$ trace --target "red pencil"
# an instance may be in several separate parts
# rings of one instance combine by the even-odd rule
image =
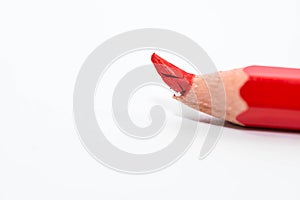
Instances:
[[[275,67],[259,66],[256,65],[237,69],[199,76],[185,72],[174,65],[163,59],[154,53],[151,59],[157,71],[163,80],[171,89],[180,94],[179,96],[174,96],[175,99],[197,110],[242,126],[296,130],[300,130],[300,69]],[[222,105],[217,102],[212,102],[212,96],[216,97],[221,94],[225,94],[226,102],[223,110]],[[224,87],[219,87],[221,83]]]

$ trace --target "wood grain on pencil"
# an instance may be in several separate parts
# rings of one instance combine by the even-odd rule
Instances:
[[[175,99],[197,110],[242,126],[272,128],[296,130],[300,130],[300,69],[259,66],[253,66],[210,74],[199,76],[188,73],[187,79],[185,76],[185,72],[153,53],[152,61],[161,77],[172,89],[176,88],[176,92],[180,93],[179,97],[174,95]],[[219,95],[225,95],[226,101],[222,101],[222,96]],[[170,75],[164,76],[161,71]],[[188,78],[191,78],[190,84],[188,84]],[[220,101],[213,100],[219,97]]]

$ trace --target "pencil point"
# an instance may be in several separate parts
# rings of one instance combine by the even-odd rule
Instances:
[[[191,87],[192,83],[192,81],[195,75],[193,74],[188,73],[165,60],[156,54],[154,52],[151,57],[151,60],[162,79],[171,89],[183,96],[188,92]]]

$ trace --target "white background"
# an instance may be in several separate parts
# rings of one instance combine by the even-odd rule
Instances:
[[[220,70],[246,66],[252,64],[296,67],[300,67],[300,13],[300,4],[297,0],[274,1],[253,0],[249,1],[223,1],[219,0],[195,1],[139,1],[135,0],[119,1],[31,1],[4,1],[0,2],[0,194],[0,200],[19,199],[105,199],[109,200],[122,199],[252,199],[299,199],[300,135],[291,133],[225,128],[222,137],[213,152],[205,160],[197,160],[204,136],[201,131],[196,141],[184,157],[170,167],[157,173],[137,176],[118,173],[101,165],[89,155],[82,145],[75,129],[72,113],[72,93],[77,74],[86,57],[99,45],[107,39],[119,33],[133,29],[150,27],[170,29],[186,35],[202,46],[208,53]],[[177,103],[167,96],[162,102],[169,101],[175,108]],[[200,122],[203,129],[208,128],[208,124]]]

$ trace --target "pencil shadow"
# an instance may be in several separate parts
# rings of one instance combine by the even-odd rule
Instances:
[[[183,115],[181,115],[182,117],[198,122],[210,124],[218,126],[222,126],[230,129],[246,131],[255,132],[266,132],[264,133],[270,132],[280,134],[295,134],[300,136],[300,131],[295,130],[277,129],[268,128],[254,127],[246,127],[234,124],[230,122],[219,119],[192,109],[190,109]]]
[[[256,131],[264,132],[268,132],[273,131],[271,132],[280,134],[284,133],[296,134],[300,135],[300,131],[296,130],[279,129],[270,128],[254,127],[245,127],[234,124],[230,122],[226,122],[224,126],[225,127],[239,130]]]
[[[170,104],[166,104],[162,99],[156,99],[156,102],[161,105],[164,105],[168,111],[172,112],[176,116],[185,118],[196,122],[199,123],[199,122],[223,127],[234,130],[238,130],[250,132],[261,132],[259,133],[266,132],[264,133],[271,132],[277,134],[291,134],[295,135],[300,136],[300,129],[299,131],[295,130],[277,129],[266,128],[256,127],[246,127],[237,125],[230,122],[219,119],[206,114],[193,109],[185,105],[183,105],[185,110],[184,114],[180,113],[174,112],[174,108]]]
[[[213,125],[222,126],[231,129],[244,131],[251,132],[256,132],[264,133],[271,132],[277,134],[292,134],[299,135],[300,137],[300,131],[295,130],[277,129],[270,128],[254,127],[246,127],[234,124],[230,122],[226,121],[221,124],[222,120],[216,119],[210,120],[206,120],[198,119],[200,120],[196,120],[196,121],[204,123],[213,124]],[[193,120],[195,119],[190,119],[190,118],[188,119]],[[218,122],[219,121],[221,122]]]

